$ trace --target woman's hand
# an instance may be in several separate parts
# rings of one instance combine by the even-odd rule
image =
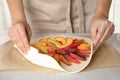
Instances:
[[[102,17],[94,17],[94,18],[91,25],[91,31],[94,45],[94,49],[97,50],[107,39],[111,36],[114,31],[114,24],[107,19],[108,18]]]
[[[18,22],[16,23],[10,27],[8,32],[9,36],[11,39],[18,47],[23,53],[27,53],[30,47],[29,43],[30,41],[31,34],[31,30],[29,26],[26,22]]]

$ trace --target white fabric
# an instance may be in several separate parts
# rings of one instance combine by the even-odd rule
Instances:
[[[1,45],[10,40],[10,39],[7,33],[9,31],[5,30],[4,31],[0,31],[0,45]]]
[[[7,0],[0,0],[0,45],[5,43],[6,41],[10,40],[8,36],[8,29],[11,24],[11,20],[10,15],[6,1]]]
[[[11,23],[11,20],[10,15],[6,1],[7,0],[0,0],[0,31],[7,30],[9,27]]]

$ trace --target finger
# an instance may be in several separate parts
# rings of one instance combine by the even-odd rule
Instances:
[[[18,43],[18,41],[15,41],[15,43],[17,46],[21,51],[21,52],[25,54],[26,53],[23,43],[22,44],[21,39]]]
[[[108,35],[106,39],[106,40],[110,38],[114,31],[114,29],[112,27],[111,30]]]
[[[98,30],[97,35],[94,41],[95,48],[97,46],[100,41],[100,40],[105,32],[107,27],[101,26],[100,30]]]
[[[93,50],[95,47],[94,40],[95,40],[97,33],[97,27],[92,27],[91,30],[92,37],[93,43]]]
[[[93,41],[94,41],[97,34],[97,27],[92,27],[91,30],[92,37]]]
[[[114,28],[113,27],[112,31],[111,31],[109,36],[107,37],[110,38],[111,36],[114,32]]]
[[[108,38],[108,37],[112,31],[111,28],[113,27],[109,26],[108,26],[105,32],[99,42],[97,46],[96,47],[97,50]]]
[[[20,25],[17,29],[19,34],[22,41],[22,43],[25,49],[25,53],[27,53],[30,47],[28,41],[27,35],[25,30],[24,25],[20,24]]]
[[[114,31],[112,23],[109,23],[109,24],[105,32],[105,33],[101,39],[100,43],[101,42],[107,40],[111,35],[113,32]]]
[[[11,39],[17,46],[24,54],[25,51],[25,47],[24,49],[22,42],[21,44],[22,41],[19,34],[18,35],[18,31],[12,28],[9,30],[9,35],[11,38]]]
[[[112,29],[111,27],[111,31],[108,37],[109,39],[113,33],[115,29],[115,27],[113,23],[111,23]]]

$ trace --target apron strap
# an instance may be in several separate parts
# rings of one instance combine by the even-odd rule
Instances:
[[[68,6],[66,14],[66,18],[67,30],[66,29],[67,33],[73,33],[73,31],[71,21],[71,0],[68,0]]]
[[[74,5],[77,5],[78,11],[77,9],[78,13],[78,17],[79,21],[78,25],[77,30],[75,33],[85,33],[85,23],[84,25],[85,22],[84,21],[83,8],[82,0],[76,0],[76,4]],[[66,14],[66,18],[67,30],[66,29],[67,33],[74,33],[74,26],[73,27],[71,20],[72,22],[71,17],[71,12],[72,0],[68,0],[68,6]]]
[[[78,8],[79,18],[80,22],[79,20],[79,25],[78,29],[79,31],[77,32],[84,33],[85,33],[85,24],[84,20],[83,7],[82,0],[77,0],[76,3]]]

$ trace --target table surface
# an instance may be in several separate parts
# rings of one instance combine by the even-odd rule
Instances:
[[[86,71],[74,74],[62,73],[45,73],[25,71],[0,71],[0,80],[120,80],[120,67],[114,67],[112,68],[106,68],[96,69],[88,71]],[[113,45],[113,46],[119,53],[120,55],[120,40],[119,42],[120,38],[119,36],[120,34],[113,34],[111,38],[108,41],[109,43]],[[1,45],[0,48],[1,51],[3,45]],[[38,35],[34,37],[40,36]],[[8,39],[6,41],[9,39],[7,38],[4,39]],[[118,39],[119,37],[119,41]]]

